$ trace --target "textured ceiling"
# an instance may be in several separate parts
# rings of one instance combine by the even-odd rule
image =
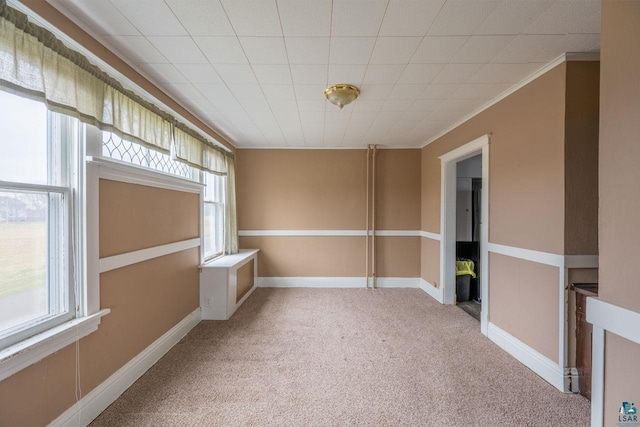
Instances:
[[[469,1],[343,0],[47,0],[238,147],[360,147],[375,143],[391,147],[420,147],[442,131],[495,98],[565,52],[599,52],[600,0],[555,1],[541,0]],[[324,87],[337,83],[351,83],[361,88],[361,96],[341,111],[323,98]]]

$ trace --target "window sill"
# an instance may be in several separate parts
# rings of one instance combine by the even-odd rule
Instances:
[[[208,261],[200,265],[199,268],[208,268],[212,267],[223,268],[232,268],[236,266],[245,262],[257,253],[260,249],[241,249],[238,254],[228,255],[223,255]]]
[[[72,320],[29,338],[0,351],[0,381],[5,379],[25,368],[35,363],[97,330],[103,316],[109,313],[110,309],[103,309],[96,313],[88,316]]]

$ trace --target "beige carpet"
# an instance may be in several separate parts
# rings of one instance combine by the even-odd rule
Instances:
[[[480,334],[479,323],[457,307],[439,305],[421,290],[413,289],[257,289],[229,321],[203,321],[100,416],[92,426],[236,426],[240,425],[309,426],[365,425],[378,426],[588,426],[590,403],[580,395],[566,395],[558,391]]]

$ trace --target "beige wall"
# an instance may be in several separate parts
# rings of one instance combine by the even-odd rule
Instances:
[[[536,350],[553,361],[557,363],[559,352],[558,344],[559,340],[559,287],[558,283],[559,273],[558,268],[498,254],[491,253],[489,260],[489,274],[490,278],[489,299],[489,313],[491,322]]]
[[[427,238],[421,236],[421,278],[436,287],[439,287],[440,277],[440,241]]]
[[[366,219],[366,150],[246,150],[237,150],[237,194],[240,230],[364,230]],[[316,236],[308,237],[262,236],[240,238],[240,247],[261,249],[258,270],[261,277],[362,277],[365,273],[365,238],[354,236]],[[418,230],[420,226],[420,150],[379,150],[377,154],[376,173],[376,228],[380,230]],[[377,275],[381,277],[418,277],[420,273],[420,241],[418,237],[377,237],[376,243]]]
[[[365,229],[365,188],[366,152],[362,150],[246,150],[238,150],[236,157],[238,220],[240,230],[280,230],[284,229],[303,230],[314,230]]]
[[[564,141],[565,78],[566,64],[563,63],[506,98],[425,147],[422,156],[423,161],[422,224],[423,230],[439,233],[441,169],[438,157],[485,134],[491,134],[490,155],[490,241],[494,243],[560,254],[564,251],[563,231],[564,223]]]
[[[603,1],[601,55],[600,131],[599,174],[600,211],[599,224],[599,294],[601,299],[640,312],[640,302],[638,242],[640,242],[640,228],[637,220],[640,209],[640,145],[637,140],[640,133],[640,85],[637,80],[640,67],[640,51],[637,45],[640,38],[640,1]],[[604,422],[608,426],[617,425],[617,411],[623,401],[635,401],[637,407],[640,394],[640,346],[608,333],[606,338]]]
[[[568,62],[567,66],[566,81],[565,132],[565,242],[564,253],[568,255],[583,255],[598,254],[598,149],[600,64],[596,62]]]
[[[199,306],[199,287],[198,266],[200,259],[199,248],[194,248],[100,274],[100,290],[101,308],[111,308],[111,313],[103,318],[98,330],[79,341],[79,363],[82,393],[85,395],[115,372]],[[75,403],[76,346],[72,344],[8,378],[0,383],[0,426],[27,426],[46,425]],[[199,211],[198,199],[189,197],[181,199],[182,193],[157,189],[129,184],[120,184],[116,192],[106,191],[100,196],[101,214],[100,240],[112,239],[114,235],[122,237],[122,231],[127,230],[148,243],[148,234],[156,234],[154,245],[174,242],[175,235],[165,230],[173,226],[176,213]],[[103,213],[123,201],[123,195],[135,194],[143,201],[150,195],[159,198],[152,206],[163,206],[162,202],[182,200],[185,204],[181,206],[173,205],[173,210],[165,207],[161,216],[151,221],[157,228],[144,235],[135,234],[130,221],[137,224],[149,214],[148,207],[133,202],[120,208],[129,212],[125,215],[115,215],[106,222]],[[130,248],[148,247],[129,238]],[[102,182],[101,189],[114,189],[114,184]]]
[[[199,237],[199,194],[182,192],[100,179],[100,256],[105,257]]]
[[[490,166],[489,241],[498,244],[557,254],[597,254],[597,169],[599,64],[595,62],[572,62],[561,64],[422,149],[421,230],[440,233],[441,165],[440,156],[485,134],[491,134],[489,161]],[[491,253],[489,263],[490,303],[489,320],[554,361],[558,360],[559,273],[557,268]],[[439,280],[439,242],[422,239],[421,277],[432,284]]]
[[[385,230],[420,230],[420,217],[421,151],[417,150],[378,150],[376,160],[376,229]]]

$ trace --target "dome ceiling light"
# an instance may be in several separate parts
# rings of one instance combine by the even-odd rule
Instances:
[[[358,88],[352,85],[348,84],[338,84],[327,87],[324,91],[324,94],[328,101],[337,106],[341,109],[346,105],[350,103],[355,100],[358,96],[360,92]]]

